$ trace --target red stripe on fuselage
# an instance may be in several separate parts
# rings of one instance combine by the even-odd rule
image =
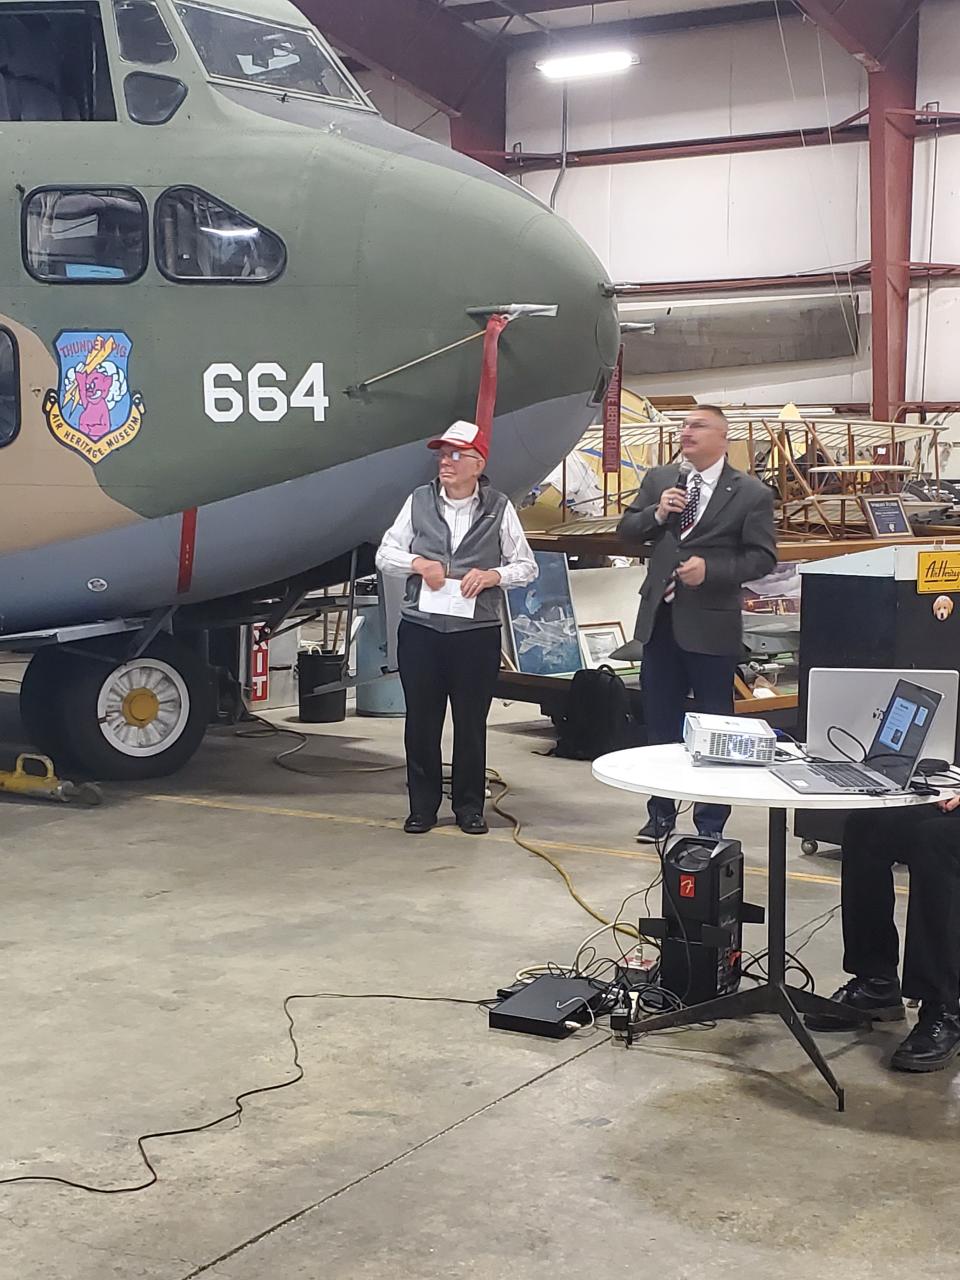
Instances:
[[[195,547],[197,523],[197,508],[193,508],[183,512],[182,519],[178,582],[177,590],[178,594],[185,594],[191,589],[195,555]]]

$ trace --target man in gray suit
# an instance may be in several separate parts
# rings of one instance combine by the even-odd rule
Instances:
[[[637,498],[621,519],[618,532],[626,542],[652,543],[634,636],[643,647],[641,682],[650,743],[681,742],[683,718],[692,691],[698,711],[732,715],[734,674],[743,654],[741,584],[766,576],[777,561],[772,492],[762,482],[731,467],[726,459],[728,423],[721,409],[703,404],[686,415],[681,436],[682,462],[652,469],[645,475]],[[648,803],[648,821],[637,836],[641,842],[658,841],[669,835],[677,821],[674,801],[653,796]],[[700,834],[720,836],[730,811],[725,805],[696,805],[693,818]]]

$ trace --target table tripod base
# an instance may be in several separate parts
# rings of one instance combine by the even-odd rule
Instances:
[[[802,1022],[801,1013],[836,1013],[836,1004],[827,998],[774,982],[714,999],[689,1008],[644,1018],[631,1024],[628,1029],[627,1044],[637,1035],[652,1031],[683,1027],[711,1021],[744,1017],[762,1013],[773,1013],[781,1018],[836,1096],[838,1111],[844,1111],[844,1092],[816,1043]],[[867,1028],[872,1024],[869,1016],[850,1014],[858,1017]]]

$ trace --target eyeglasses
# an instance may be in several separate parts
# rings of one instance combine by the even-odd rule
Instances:
[[[448,460],[456,462],[465,459],[478,459],[479,461],[480,456],[474,452],[461,450],[440,450],[440,460]]]

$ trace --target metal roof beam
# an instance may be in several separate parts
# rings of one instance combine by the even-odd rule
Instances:
[[[455,15],[455,10],[430,0],[302,0],[295,0],[299,9],[342,52],[395,79],[433,106],[453,118],[455,142],[458,134],[469,138],[471,150],[501,150],[505,148],[506,79],[504,47],[466,26]]]
[[[867,123],[847,122],[833,127],[714,137],[571,151],[566,156],[568,168],[604,167],[653,161],[767,151],[853,142],[864,143],[869,139]],[[526,173],[555,170],[562,166],[561,153],[526,153],[518,151],[505,154],[507,173]],[[960,125],[954,124],[939,131],[960,130]]]
[[[796,8],[800,10],[870,71],[881,70],[899,37],[911,23],[918,13],[922,0],[793,0]]]
[[[559,27],[546,31],[539,31],[510,35],[506,42],[512,51],[522,48],[561,48],[567,43],[583,41],[593,32],[594,38],[601,37],[607,42],[699,29],[707,30],[721,26],[775,18],[777,9],[774,0],[757,0],[752,3],[733,4],[711,9],[679,12],[656,16],[606,21],[593,27]]]
[[[613,286],[614,295],[621,300],[652,297],[672,298],[720,293],[727,294],[746,292],[826,290],[846,292],[871,286],[871,263],[862,263],[851,267],[839,267],[834,270],[776,276],[689,280],[683,281],[623,282]],[[909,286],[930,280],[947,280],[960,278],[960,264],[943,263],[902,262],[891,264],[902,270]]]
[[[669,31],[715,24],[719,21],[739,21],[739,15],[756,16],[749,12],[756,9],[769,10],[762,16],[773,16],[774,4],[756,0],[752,3],[737,3],[710,9],[694,9],[657,15],[637,20],[650,25],[652,31]],[[496,0],[476,0],[476,2],[451,6],[451,11],[463,21],[476,22],[501,18],[510,10],[534,17],[568,9],[589,7],[589,0],[507,0],[503,6]],[[602,7],[613,0],[596,0],[596,6],[601,12],[597,14],[600,24],[605,24]],[[718,20],[716,14],[727,15]],[[571,29],[564,27],[559,34]]]
[[[474,22],[502,18],[511,10],[519,14],[535,15],[584,6],[586,0],[507,0],[507,6],[502,5],[496,0],[479,0],[477,2],[451,6],[456,16],[465,22]],[[595,0],[597,7],[614,0]]]

